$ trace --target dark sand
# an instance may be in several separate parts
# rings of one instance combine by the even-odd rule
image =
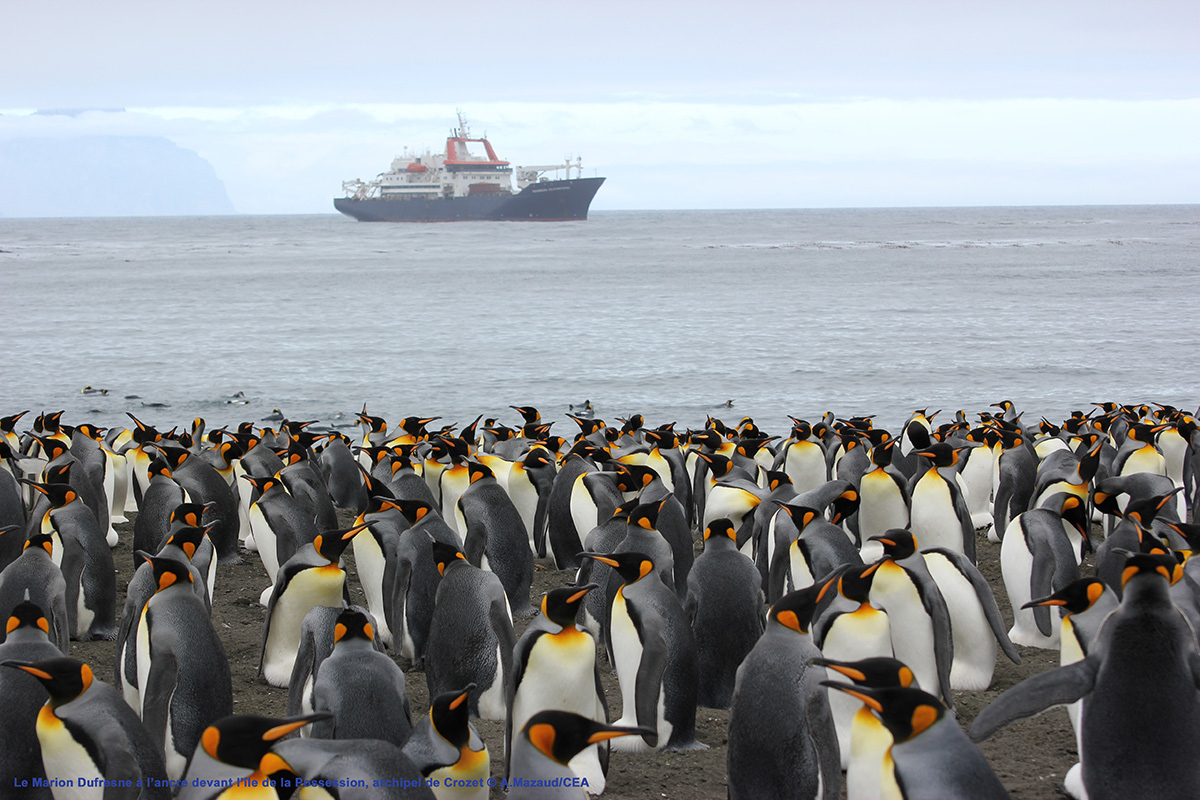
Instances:
[[[704,752],[637,754],[612,753],[605,797],[617,800],[669,799],[674,800],[725,800],[727,711],[700,708],[697,713],[697,738],[710,747]],[[268,581],[256,554],[246,552],[243,564],[218,567],[212,621],[223,641],[232,669],[235,712],[285,716],[288,690],[271,687],[257,676],[265,611],[257,602]],[[1065,709],[1054,709],[1035,718],[1014,723],[981,745],[984,753],[1014,798],[1056,798],[1068,796],[1060,789],[1065,773],[1076,762],[1074,738]],[[1001,653],[991,688],[983,692],[958,692],[954,694],[959,716],[965,727],[999,693],[1029,676],[1058,666],[1059,652],[1020,647],[1022,665],[1013,665]],[[998,544],[990,543],[980,534],[977,543],[981,569],[991,585],[1007,622],[1011,625],[1011,615],[1001,579]],[[72,656],[86,660],[101,679],[112,681],[115,648],[111,642],[72,642]],[[122,540],[113,552],[118,571],[118,610],[124,605],[124,588],[132,574],[131,522],[117,525]],[[535,600],[549,589],[573,583],[574,571],[555,571],[552,562],[543,559],[535,571],[532,596]],[[503,724],[499,721],[475,720],[491,752],[493,776],[502,776]],[[408,667],[407,688],[414,716],[427,712],[428,698],[424,674]],[[619,709],[619,691],[615,674],[601,663],[610,709]],[[351,578],[351,593],[356,602],[366,605],[356,578]],[[528,621],[516,620],[518,637]],[[492,790],[492,799],[504,798],[502,790]],[[343,512],[339,517],[348,524],[352,519]]]

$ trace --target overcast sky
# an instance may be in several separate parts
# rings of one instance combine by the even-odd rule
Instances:
[[[441,147],[459,108],[507,161],[542,164],[582,155],[586,173],[608,176],[593,209],[627,209],[1141,203],[1200,203],[1200,4],[1196,0],[944,2],[859,0],[630,2],[412,2],[408,0],[85,2],[7,3],[0,38],[0,137],[102,134],[163,135],[211,161],[240,213],[328,213],[344,179],[373,177],[406,145]],[[28,116],[36,108],[126,109],[75,116]]]

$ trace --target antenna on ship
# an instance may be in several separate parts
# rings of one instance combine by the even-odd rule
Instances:
[[[469,138],[468,125],[464,113],[461,109],[456,109],[459,127],[456,131],[456,138]]]

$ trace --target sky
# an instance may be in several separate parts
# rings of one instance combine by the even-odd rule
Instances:
[[[105,134],[164,136],[211,162],[239,213],[329,213],[345,179],[374,177],[406,146],[441,148],[460,108],[477,136],[486,132],[501,157],[515,164],[546,164],[582,156],[585,174],[608,177],[592,209],[781,208],[915,206],[1200,203],[1200,4],[1192,0],[1011,0],[1002,3],[857,0],[689,0],[415,3],[410,0],[247,0],[86,2],[8,3],[0,33],[0,138]],[[31,114],[35,109],[97,109],[73,116]]]

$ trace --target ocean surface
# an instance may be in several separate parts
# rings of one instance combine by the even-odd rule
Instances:
[[[787,435],[789,415],[814,420],[827,410],[841,416],[874,414],[883,427],[897,428],[915,408],[981,411],[999,400],[1012,399],[1030,420],[1059,420],[1095,401],[1163,402],[1195,411],[1200,398],[1200,206],[633,212],[594,212],[586,223],[366,224],[336,215],[180,218],[0,219],[0,414],[65,410],[64,422],[128,426],[127,412],[167,429],[203,416],[211,426],[261,420],[277,408],[292,418],[349,426],[362,408],[391,420],[420,414],[463,425],[480,415],[519,424],[511,405],[535,405],[566,437],[578,430],[563,413],[588,399],[603,420],[643,412],[648,423],[699,427],[710,414],[733,423],[747,415],[769,432]]]

